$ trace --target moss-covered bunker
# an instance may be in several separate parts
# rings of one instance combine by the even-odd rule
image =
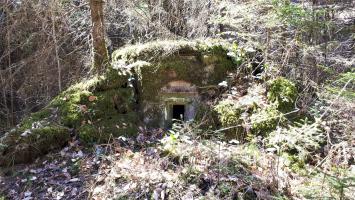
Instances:
[[[194,120],[196,116],[201,116],[198,109],[209,107],[206,103],[211,100],[211,96],[220,96],[218,84],[224,81],[229,73],[235,71],[245,57],[244,49],[239,49],[236,45],[223,41],[197,41],[193,42],[179,41],[162,41],[132,46],[118,50],[113,53],[111,66],[101,75],[97,75],[73,85],[50,102],[48,106],[26,118],[17,127],[0,138],[0,165],[21,163],[30,161],[39,156],[53,149],[59,148],[67,143],[71,139],[71,135],[78,135],[82,141],[90,144],[94,142],[102,143],[118,136],[129,136],[137,134],[139,127],[156,128],[168,128],[172,123],[173,119],[181,119],[185,121]],[[281,77],[269,81],[265,84],[256,83],[252,84],[244,84],[248,88],[246,94],[241,88],[239,96],[217,102],[214,109],[219,121],[216,125],[227,129],[224,133],[240,139],[244,138],[246,134],[265,135],[271,132],[285,121],[283,114],[293,109],[295,100],[297,96],[297,89],[292,82]],[[242,82],[249,82],[248,78]]]
[[[232,71],[235,66],[232,59],[228,55],[230,44],[221,41],[199,42],[171,41],[164,41],[134,46],[113,52],[113,69],[126,69],[130,75],[128,84],[134,88],[135,92],[136,109],[138,114],[138,120],[144,125],[150,127],[167,127],[172,124],[172,119],[180,114],[185,121],[194,119],[197,109],[202,102],[201,95],[208,86],[215,85],[225,79],[228,71]]]
[[[215,86],[225,78],[228,72],[236,66],[228,55],[230,44],[222,41],[197,41],[193,42],[179,41],[163,41],[127,47],[112,53],[112,64],[103,75],[96,76],[72,86],[60,94],[46,107],[39,112],[33,114],[27,118],[15,129],[6,134],[0,140],[0,165],[26,162],[50,150],[64,145],[70,138],[70,133],[77,133],[84,142],[105,142],[112,136],[129,135],[136,134],[139,126],[156,127],[166,127],[170,125],[173,118],[180,116],[185,120],[191,120],[195,117],[199,104],[203,104],[201,95],[208,86]]]

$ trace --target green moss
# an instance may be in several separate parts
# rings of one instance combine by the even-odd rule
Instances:
[[[221,40],[208,40],[182,41],[184,40],[176,41],[177,40],[171,41],[168,40],[164,41],[155,41],[143,44],[132,45],[122,49],[115,51],[112,56],[113,60],[113,64],[120,60],[127,61],[131,63],[139,60],[152,61],[157,60],[168,57],[174,54],[187,54],[204,53],[217,54],[221,52],[226,52],[227,49],[229,49],[230,45],[227,41]]]
[[[88,125],[83,125],[77,129],[79,136],[81,140],[87,143],[92,143],[100,140],[101,136],[100,138],[99,132],[95,126],[94,125],[86,124]]]
[[[81,107],[87,100],[89,96],[93,95],[92,93],[87,90],[77,89],[79,90],[69,90],[63,93],[54,100],[52,101],[51,106],[59,108],[60,115],[62,124],[69,127],[74,127],[78,125],[84,115],[84,111]]]
[[[267,96],[269,101],[275,104],[280,111],[285,112],[291,111],[294,107],[294,103],[297,97],[297,89],[294,83],[282,77],[280,77],[275,79],[268,82],[268,91]]]
[[[278,111],[275,107],[271,106],[270,107],[259,109],[254,113],[250,116],[251,125],[252,131],[253,134],[258,135],[266,135],[272,131],[276,129],[277,126],[282,125],[284,124],[285,120],[285,118],[280,111]]]
[[[116,51],[112,54],[112,57],[114,62],[120,60],[131,61],[144,60],[152,58],[153,55],[160,56],[158,57],[162,56],[172,54],[182,49],[193,49],[195,44],[190,42],[184,41],[156,41],[152,42],[143,44],[133,45],[127,47]]]
[[[106,141],[111,134],[116,136],[120,134],[132,134],[136,131],[137,117],[134,111],[134,106],[135,102],[133,89],[120,84],[125,81],[119,80],[115,80],[116,74],[111,76],[101,77],[97,76],[81,82],[72,86],[52,100],[47,107],[38,112],[34,113],[23,121],[15,131],[2,142],[3,146],[9,147],[15,144],[25,149],[32,145],[38,146],[39,151],[42,152],[49,150],[51,145],[55,145],[57,140],[67,141],[68,134],[61,134],[65,131],[61,127],[69,131],[65,127],[75,128],[83,140],[91,142],[99,142]],[[26,131],[32,132],[26,137],[19,136]],[[12,148],[6,148],[9,153],[17,150]],[[32,153],[35,157],[38,153]],[[118,73],[116,77],[120,78]],[[123,79],[127,78],[123,75]],[[112,84],[108,83],[112,80]],[[42,144],[48,144],[47,146]]]
[[[69,129],[65,127],[52,124],[39,128],[31,129],[27,130],[27,134],[23,136],[23,131],[15,130],[11,132],[1,139],[1,143],[6,145],[1,149],[0,156],[0,165],[8,165],[20,163],[25,163],[31,161],[37,157],[42,155],[46,153],[51,150],[59,148],[64,145],[69,141],[70,137]]]
[[[98,121],[90,122],[91,124],[86,123],[78,127],[77,131],[81,140],[88,144],[95,143],[101,143],[106,142],[114,137],[123,136],[131,136],[136,134],[138,129],[137,124],[137,118],[136,113],[132,112],[130,113],[113,116],[109,116],[102,118]]]
[[[217,85],[226,75],[228,71],[233,69],[233,62],[227,58],[226,53],[222,54],[213,55],[207,54],[199,54],[186,57],[182,57],[178,55],[173,55],[167,58],[162,59],[157,62],[151,63],[151,65],[142,67],[136,70],[139,77],[141,77],[139,86],[141,93],[141,99],[149,101],[158,101],[160,89],[170,82],[178,77],[179,80],[183,80],[197,86],[208,85]],[[204,62],[208,62],[209,63],[210,71],[206,70],[206,66]],[[209,57],[208,61],[205,60],[201,57]]]
[[[41,152],[47,152],[50,150],[60,146],[70,139],[70,134],[68,128],[61,126],[54,125],[50,125],[42,128],[37,129],[33,129],[31,134],[27,137],[29,143],[36,147],[36,149],[40,151]]]
[[[118,136],[119,128],[121,124],[126,124],[125,126],[136,123],[136,116],[133,111],[134,105],[134,96],[132,88],[121,88],[117,89],[96,92],[80,91],[70,94],[64,100],[62,99],[58,105],[60,106],[62,123],[69,126],[78,128],[79,137],[84,141],[89,143],[94,142],[102,142],[107,141],[111,134]],[[89,102],[89,97],[94,96],[95,100]],[[129,133],[132,134],[133,130],[130,130]],[[126,129],[126,127],[122,127],[122,129]]]
[[[122,87],[126,87],[129,78],[132,77],[132,73],[129,69],[123,68],[113,68],[109,67],[103,76],[101,76],[96,86],[95,91],[103,91],[107,90],[120,88]]]
[[[28,117],[23,120],[20,124],[19,126],[20,131],[25,131],[27,129],[31,129],[33,124],[33,123],[38,122],[42,120],[44,120],[48,118],[51,114],[51,112],[49,108],[45,108],[35,113],[33,113]]]

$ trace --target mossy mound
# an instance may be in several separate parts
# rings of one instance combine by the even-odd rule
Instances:
[[[47,106],[40,111],[24,119],[18,126],[18,127],[1,138],[0,165],[15,163],[13,164],[28,162],[41,155],[66,144],[70,139],[69,129],[77,133],[82,141],[86,143],[99,142],[99,143],[107,141],[111,136],[128,135],[135,134],[137,129],[137,118],[134,110],[133,89],[125,85],[121,79],[127,78],[117,75],[118,80],[113,78],[115,75],[107,76],[97,76],[81,82],[72,86],[52,100]],[[108,77],[115,81],[115,86],[109,82]]]
[[[282,126],[286,120],[282,113],[274,107],[273,106],[269,106],[269,107],[261,109],[259,109],[254,113],[250,116],[251,130],[254,135],[265,135],[269,133],[277,128],[277,126]]]
[[[23,132],[18,130],[14,130],[6,134],[0,141],[2,145],[0,147],[0,166],[7,165],[22,163],[30,162],[37,157],[52,150],[59,148],[66,144],[70,137],[70,133],[68,128],[58,125],[48,124],[43,127],[38,127],[29,129]]]
[[[115,51],[112,56],[114,65],[123,61],[126,62],[133,63],[139,61],[145,61],[149,62],[164,59],[173,55],[191,55],[203,53],[212,53],[225,52],[232,51],[232,44],[224,40],[220,40],[206,39],[208,40],[184,41],[159,41],[151,42],[144,44],[140,44],[131,46]]]
[[[197,88],[199,94],[203,93],[202,89],[211,86],[216,86],[225,79],[229,71],[235,70],[238,66],[228,54],[234,50],[232,44],[222,40],[208,40],[198,41],[160,41],[139,45],[131,46],[118,50],[113,53],[113,69],[129,69],[132,73],[132,78],[137,83],[136,88],[139,94],[137,100],[139,103],[139,110],[146,116],[139,119],[145,122],[148,127],[161,127],[169,123],[163,123],[164,113],[164,100],[170,97],[175,98],[185,98],[187,94],[179,93],[169,93],[169,97],[162,92],[162,88],[174,81],[180,81]]]
[[[123,135],[128,136],[136,134],[138,126],[143,122],[142,115],[155,113],[144,109],[145,103],[159,101],[158,94],[162,87],[170,81],[175,79],[188,81],[195,85],[202,86],[210,84],[216,85],[225,77],[228,70],[232,70],[235,65],[231,58],[227,55],[231,48],[229,43],[222,41],[196,41],[192,42],[180,41],[168,41],[156,42],[128,47],[113,52],[112,64],[103,75],[97,75],[73,85],[53,99],[46,107],[23,120],[14,131],[7,133],[1,140],[0,164],[11,163],[20,163],[29,161],[51,150],[66,144],[70,137],[69,130],[78,135],[83,142],[90,143],[96,142],[100,143],[105,142],[111,138]],[[28,131],[29,135],[23,136]],[[41,126],[37,127],[38,122]]]

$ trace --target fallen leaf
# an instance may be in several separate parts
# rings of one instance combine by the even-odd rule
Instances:
[[[89,96],[88,100],[91,102],[95,101],[96,99],[97,101],[97,97],[95,96]]]
[[[78,157],[82,158],[84,155],[82,151],[80,150],[77,154]]]
[[[25,197],[28,197],[32,195],[32,192],[28,191],[24,193]]]
[[[88,108],[86,105],[80,105],[79,107],[81,112],[87,112]]]
[[[74,179],[70,179],[69,182],[77,182],[81,180],[78,178],[72,178]]]

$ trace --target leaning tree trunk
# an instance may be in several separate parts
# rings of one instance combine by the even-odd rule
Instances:
[[[100,70],[104,69],[108,61],[108,54],[105,41],[105,37],[104,18],[103,7],[104,1],[102,0],[90,0],[91,17],[92,23],[92,29],[93,51],[93,63],[94,67],[96,70]]]

